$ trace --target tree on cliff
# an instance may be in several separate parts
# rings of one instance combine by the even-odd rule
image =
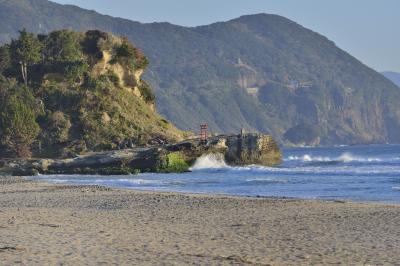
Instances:
[[[80,40],[79,33],[74,32],[69,30],[62,30],[58,31],[51,32],[48,36],[42,36],[45,38],[43,51],[45,56],[47,60],[76,62],[81,60],[83,55],[82,54],[80,44]]]
[[[20,65],[22,78],[26,86],[28,82],[28,67],[40,61],[41,55],[42,44],[34,34],[28,33],[25,29],[20,31],[20,35],[18,39],[11,42],[11,52],[13,56],[13,60],[17,62]]]
[[[11,62],[10,50],[9,45],[5,45],[1,47],[0,48],[0,73],[4,73],[2,72],[7,69],[10,66]]]
[[[6,150],[20,157],[29,157],[31,153],[30,148],[33,142],[35,141],[40,129],[38,123],[36,122],[35,105],[35,99],[31,91],[25,86],[20,86],[14,81],[6,80],[2,77],[0,77],[0,101],[3,103],[0,107],[0,142]]]

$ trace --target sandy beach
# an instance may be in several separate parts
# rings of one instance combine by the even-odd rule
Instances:
[[[240,198],[236,197],[147,192],[112,189],[94,186],[79,186],[59,185],[27,180],[19,177],[0,177],[0,265],[24,264],[29,265],[255,265],[310,265],[314,264],[373,265],[399,264],[400,258],[400,206],[377,204],[276,199]]]

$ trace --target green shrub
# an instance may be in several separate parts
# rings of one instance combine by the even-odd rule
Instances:
[[[82,43],[84,53],[94,56],[95,58],[99,59],[101,50],[100,51],[99,42],[102,40],[107,40],[108,36],[108,34],[107,33],[96,30],[90,30],[85,33],[85,35],[84,39]]]
[[[117,74],[116,74],[112,71],[110,69],[107,73],[108,78],[115,86],[119,86],[120,84],[120,79]]]
[[[181,173],[186,172],[189,170],[189,166],[185,160],[184,160],[182,155],[178,152],[173,152],[166,155],[166,162],[165,166],[158,170],[161,172],[172,173]]]
[[[28,67],[29,67],[39,62],[41,59],[42,44],[39,40],[35,34],[29,33],[25,30],[20,31],[20,35],[18,39],[11,42],[10,49],[14,65],[20,65],[21,71],[21,76],[26,86],[28,83]]]
[[[44,46],[43,52],[47,60],[56,61],[72,61],[72,62],[81,60],[83,56],[81,49],[80,42],[81,37],[78,33],[68,30],[62,30],[56,31],[50,33],[44,40],[45,45]]]
[[[135,63],[135,67],[138,69],[145,69],[149,64],[148,58],[147,58],[141,50],[135,47],[134,49]]]
[[[84,74],[88,72],[89,66],[86,62],[82,61],[75,61],[77,62],[72,62],[68,64],[65,68],[65,77],[68,82],[72,85],[77,83],[81,83],[83,79]]]
[[[134,53],[135,53],[134,48],[128,41],[127,39],[123,39],[122,43],[114,47],[114,51],[113,56],[110,62],[112,64],[114,64],[119,63],[119,64],[128,66],[131,70],[135,70],[135,66]]]
[[[72,125],[70,121],[69,117],[62,112],[61,111],[57,111],[53,113],[48,115],[47,120],[47,126],[46,128],[49,132],[49,137],[48,141],[51,143],[59,143],[67,141],[69,137],[69,131]]]
[[[129,42],[126,38],[123,38],[122,43],[118,46],[115,49],[115,56],[118,58],[124,58],[122,57],[128,58],[132,58],[134,55],[134,47]]]
[[[139,87],[140,92],[142,96],[145,101],[145,102],[150,103],[154,103],[155,101],[155,96],[150,86],[144,81],[142,81]]]
[[[80,95],[80,91],[65,88],[65,87],[55,81],[40,87],[37,90],[37,94],[43,102],[46,110],[53,112],[60,110],[64,111],[66,110],[71,111],[76,109],[76,106],[79,102],[81,98]]]
[[[15,95],[11,95],[8,99],[0,114],[1,132],[1,140],[2,144],[14,154],[20,157],[28,157],[31,155],[30,146],[35,141],[40,129],[36,121],[35,113],[31,106],[28,105],[19,99]]]
[[[0,74],[2,73],[11,66],[11,58],[9,45],[5,45],[1,47],[0,48]]]
[[[129,67],[131,70],[138,69],[144,69],[148,66],[149,62],[147,58],[140,49],[139,49],[135,47],[130,43],[129,42],[127,38],[123,38],[122,43],[114,47],[114,52],[112,60],[110,62],[111,64],[120,63],[121,65],[125,65]]]

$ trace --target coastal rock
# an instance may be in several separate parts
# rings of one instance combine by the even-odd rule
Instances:
[[[278,145],[270,135],[250,134],[243,134],[245,135],[233,136],[226,139],[226,144],[228,148],[225,154],[225,159],[228,164],[239,165],[258,164],[256,165],[272,166],[277,165],[281,163],[281,153]]]
[[[266,166],[275,166],[281,164],[281,153],[278,145],[273,138],[269,135],[250,133],[252,134],[226,135],[221,135],[209,138],[206,143],[203,143],[198,139],[191,140],[167,147],[167,150],[172,151],[180,151],[184,156],[185,160],[192,164],[196,159],[205,154],[216,153],[223,154],[227,164],[232,165],[247,165],[254,164]]]
[[[192,164],[200,157],[207,154],[221,154],[228,165],[245,165],[254,164],[266,166],[274,166],[281,163],[281,153],[277,144],[271,136],[259,134],[241,134],[239,135],[222,135],[209,138],[206,142],[196,138],[191,139],[175,144],[161,145],[149,147],[140,147],[120,150],[101,152],[94,152],[72,158],[62,159],[45,159],[25,161],[21,161],[14,160],[6,165],[9,173],[32,173],[32,170],[44,174],[127,174],[141,172],[180,172],[187,171]]]

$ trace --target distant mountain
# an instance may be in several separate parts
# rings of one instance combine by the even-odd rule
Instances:
[[[153,85],[158,100],[157,105],[160,112],[182,129],[197,130],[200,122],[207,122],[213,132],[238,132],[240,128],[271,133],[281,142],[299,144],[339,144],[400,142],[400,91],[392,82],[340,49],[330,40],[283,17],[264,14],[245,16],[229,21],[198,27],[183,27],[165,23],[144,24],[103,15],[76,7],[60,5],[44,0],[0,0],[0,41],[5,42],[16,36],[18,30],[24,27],[31,32],[46,33],[54,29],[69,28],[82,31],[95,28],[119,35],[125,35],[144,51],[150,60],[150,67],[145,77]]]
[[[390,80],[395,84],[400,87],[400,73],[388,71],[384,72],[382,72],[383,75]]]

